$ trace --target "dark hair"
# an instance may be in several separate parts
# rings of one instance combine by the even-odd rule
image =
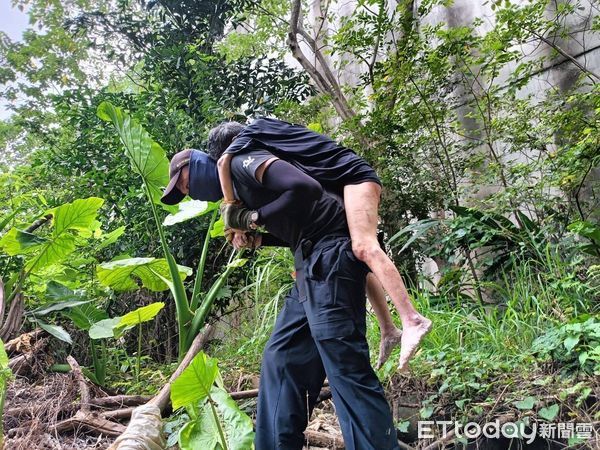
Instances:
[[[207,152],[211,158],[217,160],[232,142],[235,136],[236,136],[246,127],[238,122],[231,121],[222,123],[211,129],[208,135]]]

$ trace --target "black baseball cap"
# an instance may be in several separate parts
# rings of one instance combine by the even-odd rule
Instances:
[[[160,201],[168,205],[174,205],[180,202],[185,196],[176,186],[182,169],[189,164],[192,152],[192,149],[186,149],[175,154],[171,160],[169,172],[170,179],[169,183],[165,189],[162,197]]]

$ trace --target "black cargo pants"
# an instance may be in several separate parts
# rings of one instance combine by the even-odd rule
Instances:
[[[347,450],[399,450],[391,413],[382,388],[370,364],[368,345],[365,336],[365,279],[368,269],[365,264],[357,260],[351,250],[351,241],[346,235],[322,238],[316,245],[306,240],[295,253],[296,283],[286,299],[263,355],[258,403],[255,444],[256,450],[301,450],[304,440],[303,433],[325,378],[329,380],[335,407]]]

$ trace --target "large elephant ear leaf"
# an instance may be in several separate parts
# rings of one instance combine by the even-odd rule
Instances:
[[[216,404],[216,408],[223,427],[225,432],[228,448],[231,450],[243,450],[251,448],[254,440],[253,424],[251,418],[239,408],[236,402],[225,390],[215,387],[212,388],[211,396]]]
[[[252,421],[248,415],[241,411],[236,403],[227,392],[213,385],[210,393],[213,403],[205,402],[200,406],[201,410],[196,420],[188,423],[179,435],[179,445],[182,450],[205,449],[221,449],[221,429],[226,440],[226,447],[230,450],[245,450],[253,448],[254,433]]]
[[[165,281],[165,279],[172,282],[168,264],[164,258],[159,259],[155,258],[128,258],[100,264],[97,269],[98,280],[104,285],[112,288],[117,291],[125,291],[139,289],[138,280],[141,281],[142,286],[155,292],[162,291],[169,289],[169,285]],[[192,269],[185,266],[177,265],[177,269],[182,280],[192,274]]]
[[[48,240],[31,233],[15,228],[11,228],[0,240],[0,248],[10,256],[31,254],[40,248],[41,245]]]
[[[118,326],[125,328],[130,328],[142,323],[152,320],[165,306],[165,302],[157,302],[138,308],[122,316]]]
[[[78,235],[86,238],[91,236],[94,230],[98,225],[96,218],[99,208],[103,205],[104,199],[93,197],[73,201],[47,211],[53,218],[53,228],[51,234],[45,238],[13,228],[0,240],[0,246],[8,253],[12,255],[24,255],[29,257],[26,263],[26,268],[33,273],[54,264],[62,261],[75,250]]]
[[[168,184],[169,178],[169,164],[164,151],[160,145],[154,141],[143,127],[120,108],[116,107],[109,102],[103,102],[98,106],[97,113],[99,118],[108,122],[112,122],[118,133],[125,148],[125,152],[131,163],[133,170],[141,176],[147,186],[154,203],[162,205],[160,198],[162,194],[162,188]]]
[[[218,377],[218,371],[217,360],[208,356],[203,352],[199,352],[194,358],[190,364],[172,384],[171,389],[171,399],[174,410],[184,406],[194,404],[200,400],[207,397],[210,393],[213,385]]]
[[[68,230],[75,231],[87,237],[91,236],[91,232],[100,224],[96,220],[97,212],[104,202],[103,198],[91,197],[84,199],[79,199],[50,210],[47,213],[52,215],[54,225],[52,235],[58,237]]]
[[[196,200],[191,200],[189,201],[182,201],[177,205],[178,209],[176,213],[169,214],[164,220],[163,225],[165,226],[169,226],[186,221],[213,211],[218,208],[219,204],[218,202],[211,202]]]

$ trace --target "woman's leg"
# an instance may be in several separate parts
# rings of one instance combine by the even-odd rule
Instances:
[[[400,344],[401,340],[402,331],[397,328],[393,322],[389,309],[388,309],[384,290],[382,285],[372,272],[367,273],[366,290],[367,297],[373,309],[379,323],[381,336],[378,359],[376,366],[377,370],[387,361],[394,347]]]
[[[410,358],[418,346],[423,337],[431,327],[431,321],[418,313],[412,304],[400,274],[391,260],[379,245],[376,235],[377,231],[378,211],[381,189],[380,185],[374,182],[364,182],[356,185],[345,185],[344,190],[344,201],[352,243],[353,251],[357,258],[366,263],[382,284],[385,290],[390,296],[400,316],[403,328],[399,369],[404,371]]]

